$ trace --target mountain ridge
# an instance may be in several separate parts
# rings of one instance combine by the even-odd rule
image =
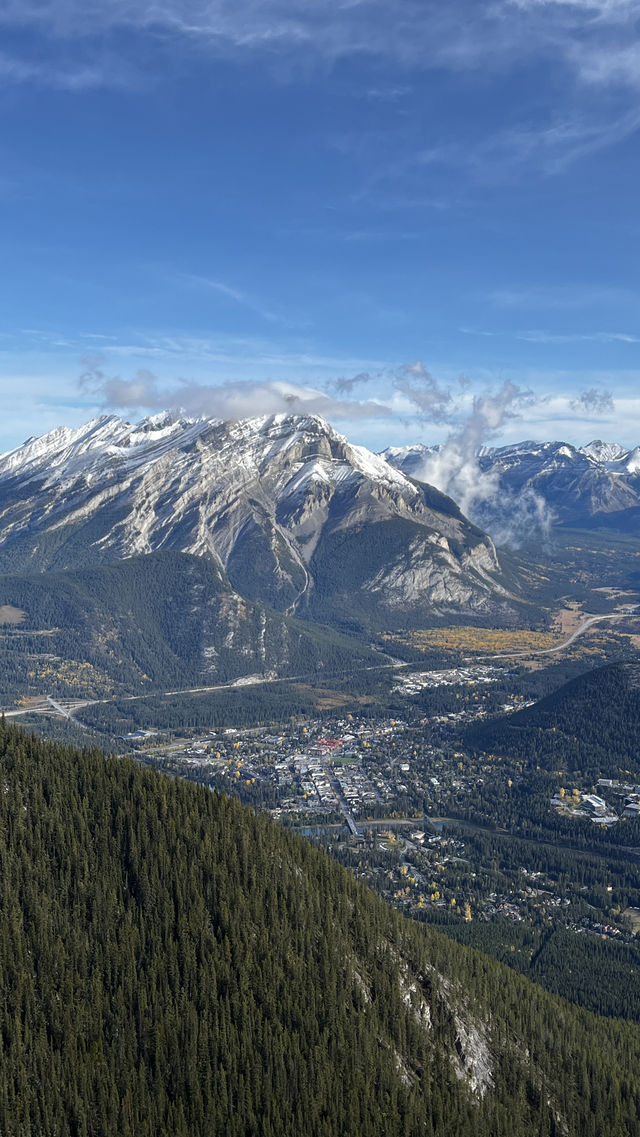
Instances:
[[[640,663],[627,661],[607,664],[570,679],[559,688],[529,706],[510,715],[489,719],[471,726],[467,732],[467,741],[482,750],[518,756],[543,768],[554,770],[560,765],[568,770],[591,771],[594,777],[625,778],[640,776]]]
[[[185,417],[166,413],[133,425],[117,416],[102,416],[77,429],[59,428],[0,457],[0,572],[71,570],[168,549],[213,559],[237,593],[293,615],[295,611],[325,623],[345,618],[341,572],[329,553],[346,533],[354,544],[385,524],[388,542],[361,586],[375,622],[395,621],[403,607],[420,619],[431,611],[504,611],[506,618],[513,618],[513,597],[502,579],[501,565],[491,539],[462,515],[456,505],[438,491],[416,483],[365,448],[352,445],[318,416],[274,415],[236,421]]]
[[[175,552],[159,552],[85,569],[0,577],[0,596],[21,616],[17,635],[0,627],[0,699],[49,694],[91,696],[158,691],[167,687],[223,684],[251,675],[265,678],[320,673],[380,664],[382,658],[362,641],[349,638],[316,622],[299,620],[237,595],[213,561]]]
[[[499,531],[500,524],[511,510],[515,513],[522,504],[537,501],[546,512],[546,524],[557,523],[571,527],[612,525],[626,531],[635,531],[640,504],[640,446],[626,448],[617,443],[607,443],[597,439],[580,448],[563,441],[542,442],[529,440],[498,447],[483,446],[462,457],[471,471],[475,470],[477,482],[475,499],[471,491],[469,514],[476,523],[492,532]],[[431,447],[419,443],[404,447],[391,447],[380,453],[390,464],[416,479],[437,477],[438,464],[447,453],[447,443]]]

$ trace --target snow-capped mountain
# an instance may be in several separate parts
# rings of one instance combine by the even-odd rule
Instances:
[[[627,451],[623,451],[619,458],[614,460],[609,464],[609,468],[615,472],[634,474],[640,473],[640,446],[637,446],[632,449]]]
[[[623,458],[629,453],[624,447],[617,443],[610,443],[597,439],[582,447],[578,451],[600,464],[606,465],[610,463],[614,463]]]
[[[492,540],[468,522],[451,501],[433,489],[415,484],[383,458],[350,443],[319,417],[278,415],[230,422],[162,414],[133,425],[116,416],[102,416],[77,429],[59,428],[0,457],[0,569],[16,573],[77,568],[169,549],[211,558],[237,593],[288,612],[347,621],[367,609],[384,621],[436,611],[484,611],[509,604]]]
[[[481,470],[496,475],[502,488],[516,495],[528,488],[539,495],[561,523],[572,525],[591,524],[596,520],[623,514],[640,506],[640,480],[637,476],[632,451],[626,451],[616,444],[608,445],[597,441],[579,449],[563,442],[537,443],[527,442],[514,446],[486,450],[479,458]]]
[[[436,445],[432,447],[419,443],[398,447],[390,446],[379,454],[392,466],[409,476],[421,480],[420,475],[426,460],[430,455],[438,452],[442,448]]]
[[[515,444],[494,448],[484,447],[472,455],[463,453],[468,483],[475,473],[474,495],[464,504],[470,517],[497,537],[499,531],[505,528],[509,513],[515,515],[524,503],[538,503],[547,520],[573,526],[611,524],[626,530],[637,528],[640,505],[640,447],[627,449],[617,444],[596,440],[581,448],[559,441],[545,443],[529,440]],[[418,480],[430,476],[435,468],[433,458],[447,456],[447,444],[441,447],[413,446],[389,449],[381,455],[395,468]],[[455,493],[456,480],[455,449],[450,447],[449,461],[441,462],[450,480],[443,488]]]

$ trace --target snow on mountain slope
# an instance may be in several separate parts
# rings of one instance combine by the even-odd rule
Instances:
[[[580,452],[598,463],[605,464],[616,461],[624,457],[628,453],[623,446],[617,443],[609,443],[596,439],[585,446],[580,448]]]
[[[616,444],[593,443],[581,450],[561,441],[542,444],[525,444],[521,447],[503,447],[489,450],[480,459],[482,468],[497,475],[501,489],[519,493],[526,487],[539,494],[558,519],[567,524],[591,523],[593,519],[635,508],[640,502],[640,481],[634,477],[633,463],[626,465],[627,451],[615,457],[619,449]]]
[[[640,445],[630,450],[623,453],[615,463],[612,462],[609,468],[614,470],[618,470],[618,462],[625,472],[632,475],[640,473]]]
[[[295,448],[309,433],[319,435],[318,427],[332,442],[347,445],[346,440],[316,416],[298,417],[281,414],[224,423],[214,419],[181,417],[163,413],[143,420],[134,426],[115,415],[101,416],[76,429],[59,427],[44,436],[29,439],[21,446],[0,457],[0,479],[15,475],[24,481],[46,474],[46,486],[58,483],[72,484],[77,477],[103,476],[109,464],[124,478],[141,467],[154,464],[168,453],[184,452],[204,439],[205,446],[213,434],[226,443],[227,452],[218,464],[222,465],[233,453],[234,465],[262,471],[280,455]],[[350,467],[367,476],[400,486],[403,481],[382,458],[359,446],[349,446],[348,462]],[[340,478],[340,471],[334,466],[331,475]]]
[[[77,567],[168,549],[213,557],[238,593],[290,612],[320,583],[341,576],[341,563],[322,554],[328,538],[344,532],[357,539],[377,523],[397,523],[390,543],[362,583],[375,605],[401,604],[404,595],[413,607],[428,606],[437,594],[437,604],[479,609],[505,596],[498,559],[490,539],[467,522],[448,499],[409,480],[380,456],[353,445],[317,416],[276,415],[230,422],[162,414],[133,425],[116,416],[102,416],[75,430],[59,428],[0,457],[0,569],[18,572]],[[393,565],[393,583],[386,578],[386,562]]]
[[[621,527],[635,530],[637,523],[635,512],[640,505],[640,447],[628,451],[618,444],[596,440],[581,449],[562,441],[544,442],[529,440],[497,448],[483,447],[472,457],[477,479],[477,494],[468,512],[472,519],[496,537],[511,514],[516,514],[522,504],[533,501],[545,510],[548,517],[569,525],[598,524],[614,516]],[[420,479],[430,467],[429,458],[438,452],[438,447],[417,446],[392,448],[382,453],[388,462],[412,477]]]
[[[393,467],[412,477],[419,478],[421,469],[424,465],[426,458],[432,453],[437,451],[439,447],[429,447],[420,443],[398,447],[388,447],[380,455]]]

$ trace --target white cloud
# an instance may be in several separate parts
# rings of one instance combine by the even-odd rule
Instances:
[[[507,380],[496,390],[473,396],[470,402],[466,394],[457,402],[452,431],[440,447],[425,455],[421,466],[413,473],[417,478],[435,486],[455,500],[465,514],[489,531],[497,542],[517,547],[534,532],[545,538],[551,522],[551,516],[542,498],[530,489],[507,497],[500,485],[498,472],[483,471],[480,461],[480,449],[498,435],[506,422],[519,419],[534,400],[532,394]]]
[[[176,282],[217,293],[233,301],[238,305],[251,311],[270,322],[285,324],[289,322],[260,301],[246,292],[227,283],[201,275],[190,273],[179,273],[173,278]]]
[[[572,55],[577,39],[589,41],[602,33],[603,26],[625,46],[640,6],[636,0],[452,0],[448,5],[435,0],[403,0],[401,16],[392,0],[265,0],[163,0],[162,5],[143,0],[6,0],[0,12],[0,22],[6,26],[35,28],[48,36],[78,41],[116,29],[137,31],[149,38],[167,35],[191,41],[206,50],[261,51],[270,54],[292,52],[334,60],[349,56],[375,55],[395,59],[420,68],[445,65],[450,67],[509,66],[539,50],[557,54],[581,72]],[[372,98],[399,98],[405,93],[406,83],[370,86],[365,93]]]
[[[597,408],[587,399],[587,404],[581,399],[581,389],[574,393],[567,389],[575,377],[559,371],[554,383],[550,377],[547,381],[547,395],[541,397],[529,408],[521,420],[508,423],[501,435],[502,442],[514,442],[525,438],[564,441],[577,445],[584,445],[595,437],[600,437],[607,441],[616,441],[631,447],[640,443],[640,400],[628,392],[639,384],[640,376],[627,375],[626,381],[620,376],[585,375],[584,380],[592,383],[596,391],[601,391],[606,382],[605,396],[610,392],[612,406],[606,401]]]
[[[322,365],[316,382],[291,378],[265,379],[259,367],[252,368],[254,378],[168,380],[162,381],[145,366],[129,375],[114,374],[102,354],[87,356],[80,386],[81,402],[122,410],[156,410],[183,407],[188,413],[228,419],[283,412],[299,414],[313,413],[337,422],[353,440],[383,446],[410,441],[443,442],[447,444],[440,459],[441,473],[430,471],[431,481],[468,503],[473,495],[473,454],[489,440],[512,441],[530,437],[584,443],[596,434],[631,445],[640,443],[640,400],[627,394],[637,389],[639,376],[632,372],[588,373],[523,371],[519,383],[478,373],[472,381],[465,376],[437,380],[420,361],[394,368],[358,369],[350,377],[334,378],[340,361],[316,358]],[[463,469],[453,494],[456,463]],[[158,359],[165,366],[172,356],[159,352]],[[336,364],[333,379],[323,365]]]
[[[149,369],[139,369],[131,379],[109,374],[104,370],[104,361],[100,355],[84,359],[85,369],[80,378],[80,388],[106,407],[117,409],[141,408],[152,410],[182,408],[190,415],[204,415],[226,420],[273,413],[316,414],[332,419],[376,418],[390,415],[389,407],[371,400],[361,401],[355,399],[341,400],[315,387],[282,381],[262,381],[240,380],[217,384],[184,381],[163,386]]]

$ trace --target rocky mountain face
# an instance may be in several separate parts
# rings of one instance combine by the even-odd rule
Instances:
[[[352,599],[357,588],[356,621],[394,622],[447,612],[504,613],[506,619],[513,606],[492,540],[466,520],[452,501],[432,488],[417,484],[383,458],[348,442],[320,418],[282,415],[228,422],[162,414],[133,425],[115,416],[103,416],[77,429],[61,428],[33,440],[0,458],[0,571],[16,574],[84,568],[160,551],[176,551],[210,558],[236,594],[287,613],[303,615],[328,623],[353,616]]]
[[[480,454],[481,470],[497,474],[500,485],[516,495],[528,488],[539,494],[561,523],[572,525],[590,523],[602,516],[622,513],[640,506],[640,464],[634,451],[619,452],[617,447],[596,442],[582,449],[558,442],[539,444],[528,442],[515,446],[492,449]]]
[[[595,440],[585,447],[577,448],[567,443],[525,441],[517,444],[495,448],[483,448],[471,459],[475,465],[480,485],[484,482],[487,492],[477,494],[475,507],[468,510],[474,520],[495,532],[497,519],[501,521],[506,507],[517,511],[522,502],[537,501],[544,510],[549,521],[571,526],[611,525],[624,531],[634,531],[640,519],[640,447],[626,449],[618,444]],[[393,467],[418,480],[428,476],[435,457],[443,453],[444,447],[428,447],[419,445],[387,449],[382,455]]]

